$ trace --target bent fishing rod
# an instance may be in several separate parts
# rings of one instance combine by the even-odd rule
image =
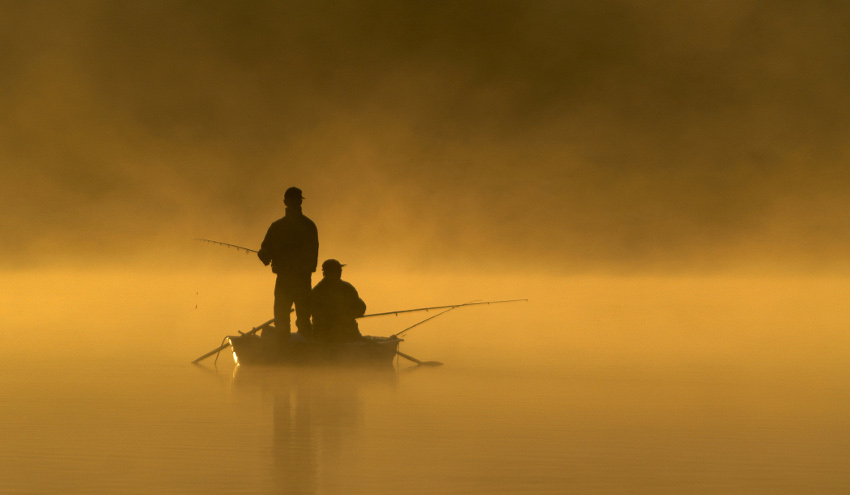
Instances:
[[[208,239],[200,238],[195,238],[195,240],[210,243],[227,247],[231,247],[239,250],[243,250],[247,253],[258,253],[258,251],[256,250],[237,245]]]
[[[426,322],[431,320],[460,307],[461,306],[453,306],[438,313],[422,320],[390,336],[390,338],[397,338],[405,333],[418,326]],[[479,302],[477,301],[470,301],[473,302]]]

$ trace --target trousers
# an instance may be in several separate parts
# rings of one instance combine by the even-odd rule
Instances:
[[[274,293],[275,298],[274,307],[275,326],[280,334],[280,337],[288,339],[288,335],[291,330],[290,315],[294,303],[296,316],[296,326],[300,334],[308,340],[312,340],[311,311],[310,303],[312,286],[311,279],[312,274],[277,274]]]

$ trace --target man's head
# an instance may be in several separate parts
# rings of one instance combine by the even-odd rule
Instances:
[[[304,198],[301,189],[295,187],[291,187],[286,190],[284,197],[284,202],[286,206],[300,206]]]
[[[337,279],[341,278],[342,267],[346,266],[335,259],[328,259],[322,263],[322,269],[324,278],[333,278]]]

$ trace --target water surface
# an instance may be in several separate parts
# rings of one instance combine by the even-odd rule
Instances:
[[[753,281],[575,280],[559,281],[561,294],[540,294],[529,306],[458,312],[411,334],[403,349],[421,359],[447,362],[442,368],[416,368],[403,361],[388,370],[235,368],[227,353],[198,367],[188,361],[217,345],[231,321],[192,326],[193,319],[214,319],[185,287],[176,287],[157,300],[140,284],[123,309],[100,308],[86,296],[70,296],[75,307],[45,315],[44,325],[19,326],[25,334],[0,366],[0,493],[17,493],[847,493],[850,489],[850,376],[846,362],[846,315],[838,304],[844,281]],[[408,321],[394,320],[365,328],[377,334],[404,327]],[[115,327],[111,311],[133,324]],[[28,320],[7,307],[9,319]],[[151,282],[150,293],[162,291],[163,284]]]

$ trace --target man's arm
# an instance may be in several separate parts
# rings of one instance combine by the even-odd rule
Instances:
[[[360,298],[356,288],[349,284],[350,290],[350,309],[352,313],[354,318],[358,318],[364,315],[366,311],[366,303]]]
[[[274,223],[269,228],[262,243],[260,248],[257,253],[259,259],[267,266],[272,260],[272,256],[274,240]]]
[[[317,228],[314,223],[310,221],[311,226],[309,239],[308,240],[308,252],[310,256],[310,260],[312,267],[312,272],[315,272],[318,265],[319,242]]]
[[[358,297],[355,304],[355,318],[357,318],[362,317],[366,312],[366,308],[367,310],[366,304],[362,299]]]

